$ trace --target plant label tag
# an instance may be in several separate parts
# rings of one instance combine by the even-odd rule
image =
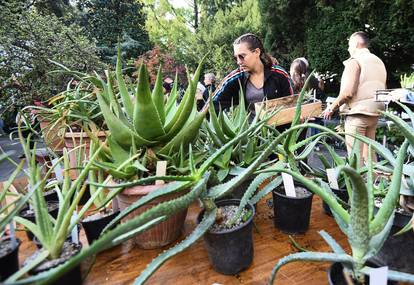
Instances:
[[[60,159],[56,158],[52,160],[52,168],[54,165],[54,171],[56,178],[59,182],[63,182],[63,177],[61,164],[57,162]]]
[[[289,197],[296,197],[296,193],[294,183],[293,178],[290,174],[284,173],[282,173],[282,177],[285,190],[286,195]]]
[[[76,244],[79,244],[78,233],[78,227],[79,226],[75,225],[71,232],[71,234],[72,242]],[[75,221],[77,217],[76,213],[73,213],[72,217],[71,218],[71,223]]]
[[[388,266],[383,266],[385,267],[375,268],[371,268],[370,270],[369,277],[370,275],[370,280],[369,284],[372,285],[385,285],[387,284],[388,276]]]
[[[328,168],[330,169],[326,169],[329,185],[332,189],[339,190],[339,187],[337,179],[338,177],[338,173],[336,169],[334,168]]]
[[[115,196],[112,200],[112,208],[113,212],[117,212],[119,209],[119,204],[117,196],[116,198]]]
[[[166,175],[167,161],[158,161],[156,167],[156,176],[164,176]],[[162,180],[156,180],[155,184],[158,185],[164,184],[164,181]]]

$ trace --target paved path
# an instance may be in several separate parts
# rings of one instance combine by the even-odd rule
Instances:
[[[13,140],[10,140],[9,135],[0,135],[0,148],[5,152],[11,152],[10,157],[12,159],[16,162],[19,163],[21,159],[20,157],[23,153],[21,145],[18,139],[14,138]],[[6,181],[16,168],[9,160],[6,159],[0,162],[0,181]],[[43,147],[43,143],[37,143],[37,148]],[[18,177],[19,177],[25,174],[22,171]]]

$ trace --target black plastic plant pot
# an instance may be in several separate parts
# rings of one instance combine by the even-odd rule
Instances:
[[[204,236],[204,242],[209,258],[214,270],[225,275],[234,275],[248,268],[252,264],[254,252],[253,247],[253,235],[252,231],[253,227],[253,217],[255,213],[254,207],[249,204],[246,207],[252,214],[247,221],[234,228],[217,232],[212,232],[210,229]],[[228,205],[233,205],[238,206],[241,200],[233,199],[217,201],[216,203],[219,208]],[[203,210],[198,217],[198,222],[200,222],[204,214]]]
[[[34,210],[29,208],[25,208],[20,211],[19,216],[28,220],[34,223],[36,223]],[[48,211],[50,215],[56,219],[58,215],[59,207],[59,203],[55,201],[56,202],[47,202]],[[29,240],[33,240],[33,234],[28,230],[27,229],[26,234]]]
[[[44,193],[44,197],[47,203],[48,202],[57,202],[59,201],[57,192],[55,190],[52,190],[48,191]]]
[[[313,193],[309,191],[298,183],[295,186],[297,197],[289,197],[285,195],[285,191],[283,185],[272,191],[273,196],[274,218],[275,227],[286,233],[293,234],[302,233],[306,232],[309,227]]]
[[[337,197],[343,201],[343,202],[348,203],[349,199],[349,197],[348,193],[346,189],[342,189],[336,190],[338,189],[332,189],[331,187],[331,190]],[[327,215],[332,216],[332,213],[330,208],[326,202],[324,200],[322,205],[324,210],[324,211]]]
[[[328,281],[329,285],[348,285],[348,284],[344,277],[343,270],[343,266],[340,262],[336,262],[332,264],[328,270]],[[369,276],[365,275],[365,281],[364,283],[360,283],[355,280],[353,280],[353,284],[357,285],[366,284],[370,284],[369,279],[370,281]],[[395,285],[399,283],[397,282],[388,280],[387,284],[390,285]],[[375,268],[379,267],[379,266],[368,262],[367,265],[368,266]]]
[[[18,252],[21,241],[17,238],[15,246],[10,238],[5,238],[0,241],[0,282],[6,279],[14,273],[19,270]]]
[[[400,231],[406,224],[410,222],[411,215],[395,212],[394,222],[389,235],[384,244],[377,255],[370,260],[372,260],[377,263],[386,264],[390,269],[403,272],[408,273],[414,274],[414,256],[408,253],[414,252],[414,232],[411,230],[400,235],[393,235]]]
[[[81,244],[77,244],[65,242],[64,248],[60,258],[53,260],[48,260],[43,262],[39,265],[30,271],[28,272],[32,275],[36,275],[56,267],[64,263],[77,254],[81,251],[82,246]],[[80,264],[68,272],[64,274],[55,281],[47,284],[56,285],[81,285],[82,283],[81,269]],[[33,255],[26,259],[25,264],[26,264],[35,258],[41,251],[36,251]]]
[[[93,241],[97,240],[103,230],[120,212],[118,211],[116,212],[111,212],[107,214],[101,215],[100,213],[94,214],[96,215],[89,216],[82,221],[81,223],[83,228],[84,228],[85,232],[89,245],[91,245]]]

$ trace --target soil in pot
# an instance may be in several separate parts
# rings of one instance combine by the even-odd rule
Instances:
[[[68,260],[73,256],[79,253],[83,245],[65,242],[62,252],[61,256],[57,259],[51,260],[46,260],[36,267],[29,272],[31,275],[35,275],[53,268],[59,265],[64,263]],[[79,265],[63,275],[54,282],[49,284],[56,285],[78,285],[82,284],[82,279],[80,267],[80,263]],[[35,259],[40,252],[40,249],[32,255],[27,259],[25,260],[25,264]]]
[[[411,214],[405,212],[403,208],[397,206],[395,213],[394,221],[389,235],[383,246],[377,255],[370,260],[379,263],[388,265],[390,269],[407,273],[414,274],[414,256],[410,253],[414,252],[414,233],[412,230],[400,235],[393,235],[400,231],[410,220],[412,216]],[[381,206],[382,202],[381,200],[376,198],[374,211],[378,212],[378,206]]]
[[[0,282],[6,279],[14,273],[19,270],[18,254],[18,250],[21,243],[20,239],[16,239],[17,244],[13,244],[12,240],[9,238],[5,238],[0,241]]]
[[[85,231],[85,232],[89,245],[91,245],[93,241],[98,239],[102,231],[120,212],[118,211],[115,212],[111,210],[107,212],[109,213],[97,213],[93,215],[86,217],[81,223]]]
[[[35,214],[34,209],[26,208],[24,208],[21,212],[20,210],[19,216],[24,218],[34,223],[36,222],[35,218]],[[56,219],[58,214],[59,208],[59,203],[57,202],[47,202],[48,213],[53,217]],[[28,230],[27,229],[26,233],[29,240],[33,240],[33,234]]]
[[[187,214],[187,209],[184,210],[173,215],[164,221],[156,225],[137,235],[133,239],[134,243],[139,247],[145,249],[153,249],[162,247],[171,243],[177,240],[181,234]],[[151,192],[159,188],[162,185],[148,185],[144,186],[136,186],[129,188],[127,188],[117,196],[120,209],[122,211],[134,203],[139,199]],[[139,215],[162,202],[174,199],[179,197],[186,193],[185,191],[178,193],[174,193],[155,199],[130,213],[130,214],[121,221],[129,220],[138,215]]]
[[[253,218],[255,211],[252,205],[248,205],[239,219],[233,226],[229,227],[226,222],[233,218],[241,201],[234,198],[230,200],[224,200],[216,202],[221,212],[220,218],[204,236],[204,243],[208,253],[209,259],[215,271],[228,275],[234,275],[248,268],[252,262],[254,253],[253,246],[253,238],[252,234],[253,224]],[[203,219],[204,211],[198,215],[198,223]]]
[[[328,279],[329,285],[348,285],[348,284],[345,279],[343,273],[343,267],[341,263],[337,262],[334,262],[328,270]],[[365,275],[365,283],[363,284],[370,284],[369,276]],[[392,281],[388,281],[387,284],[390,285],[394,285],[398,284],[398,282]],[[367,265],[375,268],[379,266],[372,264],[368,262]],[[354,280],[353,279],[354,284],[357,285],[362,285],[362,284]]]
[[[349,197],[348,193],[346,189],[338,189],[340,190],[335,189],[331,189],[332,191],[336,196],[338,198],[343,201],[343,202],[348,203],[349,199]],[[326,202],[324,200],[322,205],[324,210],[324,211],[327,215],[332,216],[332,213],[330,208]]]
[[[309,227],[311,209],[312,203],[313,193],[308,191],[302,186],[297,183],[295,187],[296,193],[296,197],[289,197],[285,195],[285,191],[283,185],[272,191],[273,196],[274,218],[274,223],[277,228],[286,233],[293,234],[306,232]]]

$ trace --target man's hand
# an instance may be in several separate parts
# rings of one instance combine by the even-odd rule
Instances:
[[[331,119],[333,112],[330,108],[327,108],[323,113],[323,118],[326,119]]]

